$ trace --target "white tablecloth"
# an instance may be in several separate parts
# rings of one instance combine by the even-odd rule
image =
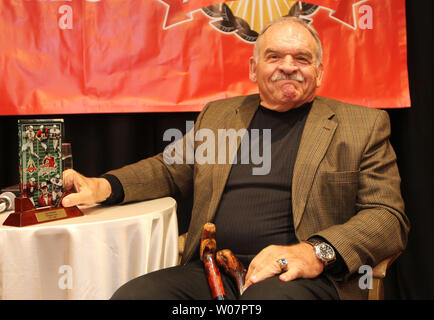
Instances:
[[[0,214],[0,299],[108,299],[121,285],[134,278],[152,271],[176,265],[178,257],[178,232],[175,200],[170,197],[155,200],[113,207],[81,207],[85,216],[19,228],[2,225],[8,214]]]

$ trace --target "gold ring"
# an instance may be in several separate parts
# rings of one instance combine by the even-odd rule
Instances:
[[[283,259],[277,259],[276,262],[278,263],[282,273],[287,271],[288,269],[288,267],[286,259],[282,258]]]

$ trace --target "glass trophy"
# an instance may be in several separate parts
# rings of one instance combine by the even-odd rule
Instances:
[[[83,215],[81,211],[76,207],[66,208],[62,207],[62,200],[65,195],[62,178],[64,161],[62,156],[63,150],[62,142],[64,134],[64,123],[63,119],[34,119],[30,120],[18,120],[18,144],[20,185],[21,197],[15,198],[15,211],[5,220],[4,225],[19,226],[31,225],[56,220],[74,217]]]

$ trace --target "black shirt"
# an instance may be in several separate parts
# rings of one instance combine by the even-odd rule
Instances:
[[[239,257],[249,260],[261,250],[270,244],[283,245],[289,245],[297,242],[294,231],[292,211],[292,179],[294,165],[305,122],[311,106],[311,102],[298,108],[283,112],[273,111],[260,106],[254,116],[247,131],[252,136],[252,129],[259,129],[259,153],[263,152],[263,143],[271,143],[271,163],[269,173],[262,175],[254,175],[252,169],[259,166],[251,161],[247,164],[240,161],[233,164],[215,218],[217,245],[219,249],[230,249]],[[267,142],[266,129],[271,130],[271,141]],[[237,154],[237,159],[241,159],[241,145]],[[263,160],[267,158],[262,154]],[[262,162],[262,167],[267,166]]]

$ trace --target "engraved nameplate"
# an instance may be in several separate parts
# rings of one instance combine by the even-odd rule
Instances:
[[[35,212],[36,218],[38,222],[42,222],[47,221],[54,220],[67,217],[66,211],[62,208],[61,209],[57,209],[43,212]]]

